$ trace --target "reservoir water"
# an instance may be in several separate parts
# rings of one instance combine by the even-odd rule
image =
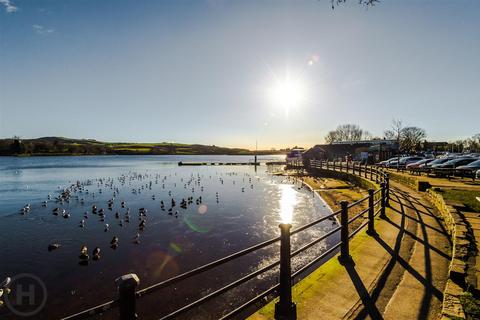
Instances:
[[[35,319],[56,319],[116,298],[116,289],[114,279],[124,274],[135,273],[140,277],[139,289],[166,279],[279,235],[279,224],[285,215],[291,215],[293,228],[314,220],[331,212],[325,203],[301,185],[283,177],[270,174],[263,162],[281,160],[284,156],[264,156],[259,158],[263,164],[256,168],[252,166],[178,166],[178,161],[223,162],[246,162],[254,160],[251,156],[86,156],[82,157],[0,157],[0,281],[24,272],[40,277],[48,292],[46,305]],[[139,299],[138,306],[142,319],[155,319],[244,275],[278,259],[278,245],[273,245],[201,275]],[[279,271],[275,269],[185,315],[184,319],[217,319],[221,314],[253,297],[257,293],[270,287]],[[326,221],[292,238],[293,249],[335,228],[335,222]],[[327,249],[329,244],[337,240],[336,236],[315,246],[292,261],[294,270]],[[79,259],[80,247],[87,246],[90,258],[86,264]],[[0,311],[0,319],[16,318],[4,306]],[[101,248],[100,259],[92,260],[92,250],[96,247]],[[105,312],[100,318],[114,318],[116,310]],[[62,203],[56,200],[66,189],[69,195]],[[112,237],[118,237],[118,246],[114,249],[110,245]],[[53,243],[59,243],[59,249],[49,251],[48,246]],[[138,227],[143,219],[145,224],[143,229]],[[55,215],[53,210],[58,207],[60,214]],[[91,211],[94,205],[98,208],[96,213]],[[188,203],[180,207],[183,198]],[[145,214],[140,213],[139,208],[145,208]],[[27,203],[30,209],[22,212]]]

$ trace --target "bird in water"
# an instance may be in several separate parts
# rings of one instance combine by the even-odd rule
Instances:
[[[109,224],[107,223],[106,222],[104,231],[107,232],[109,229]]]
[[[52,251],[58,249],[61,245],[58,243],[51,243],[50,245],[49,243],[48,250],[48,251]]]
[[[95,248],[92,253],[92,256],[93,260],[99,260],[100,258],[100,251],[101,251],[99,247],[95,247]]]
[[[89,259],[88,250],[87,246],[85,245],[84,244],[81,248],[81,250],[79,258],[82,260],[87,260]]]
[[[3,299],[2,298],[4,294],[7,295],[10,293],[10,289],[9,287],[12,281],[10,277],[6,277],[0,284],[0,307],[2,307],[4,303]]]
[[[111,247],[115,249],[118,245],[118,242],[119,240],[117,236],[114,236],[112,239],[110,245],[111,243]]]
[[[134,238],[134,242],[135,244],[139,244],[140,242],[139,237],[140,239],[140,235],[138,232]]]
[[[86,220],[82,219],[79,226],[82,228],[86,227],[85,226],[85,221]]]

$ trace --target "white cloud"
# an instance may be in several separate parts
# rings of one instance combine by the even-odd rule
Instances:
[[[36,34],[43,35],[47,35],[53,33],[55,30],[52,28],[46,28],[43,26],[35,24],[36,25],[32,25],[33,30]]]
[[[9,0],[0,0],[0,4],[4,5],[7,13],[12,13],[18,11],[18,7],[17,7]]]

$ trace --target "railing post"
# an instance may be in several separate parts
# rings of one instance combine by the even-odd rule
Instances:
[[[342,164],[341,160],[339,164],[340,168],[340,172],[342,172]]]
[[[367,178],[367,176],[368,170],[366,169],[368,169],[367,164],[366,162],[365,164],[365,168],[364,177]]]
[[[368,215],[368,225],[367,234],[372,236],[376,234],[376,232],[374,226],[374,190],[372,189],[368,189],[368,193],[369,197],[368,202],[369,206]]]
[[[131,274],[124,275],[116,279],[115,282],[117,286],[119,294],[119,302],[120,320],[132,320],[137,319],[136,308],[136,300],[135,296],[136,288],[139,283],[139,277],[135,274],[131,273]]]
[[[333,161],[333,170],[335,171],[336,170],[336,166],[335,159]]]
[[[389,178],[389,174],[387,173],[386,172],[385,177],[386,191],[385,206],[390,207],[389,201],[390,199],[390,195]]]
[[[350,262],[351,261],[351,257],[349,254],[349,242],[348,219],[348,202],[344,200],[343,199],[340,203],[341,207],[341,231],[340,229],[341,235],[341,249],[340,253],[339,260],[341,264],[346,264]]]
[[[386,201],[385,202],[386,195],[386,191],[385,193],[386,187],[386,186],[385,182],[382,182],[381,185],[381,208],[380,217],[382,218],[386,218],[385,211],[385,207]]]
[[[281,232],[280,257],[280,299],[275,305],[275,319],[280,320],[291,320],[296,319],[296,305],[292,302],[291,283],[291,259],[290,236],[291,225],[283,223],[279,225]]]
[[[373,181],[373,169],[370,165],[370,180]]]
[[[346,171],[348,174],[349,170],[349,161],[347,158],[346,163]]]

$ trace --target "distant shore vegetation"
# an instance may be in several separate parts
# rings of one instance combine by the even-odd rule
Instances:
[[[104,142],[91,139],[73,139],[58,137],[47,137],[32,139],[21,139],[17,136],[9,139],[0,139],[0,155],[5,156],[43,156],[66,155],[250,155],[283,154],[287,150],[274,150],[276,149],[254,151],[246,149],[221,147],[213,145],[188,144],[164,142],[158,143],[118,143]]]

